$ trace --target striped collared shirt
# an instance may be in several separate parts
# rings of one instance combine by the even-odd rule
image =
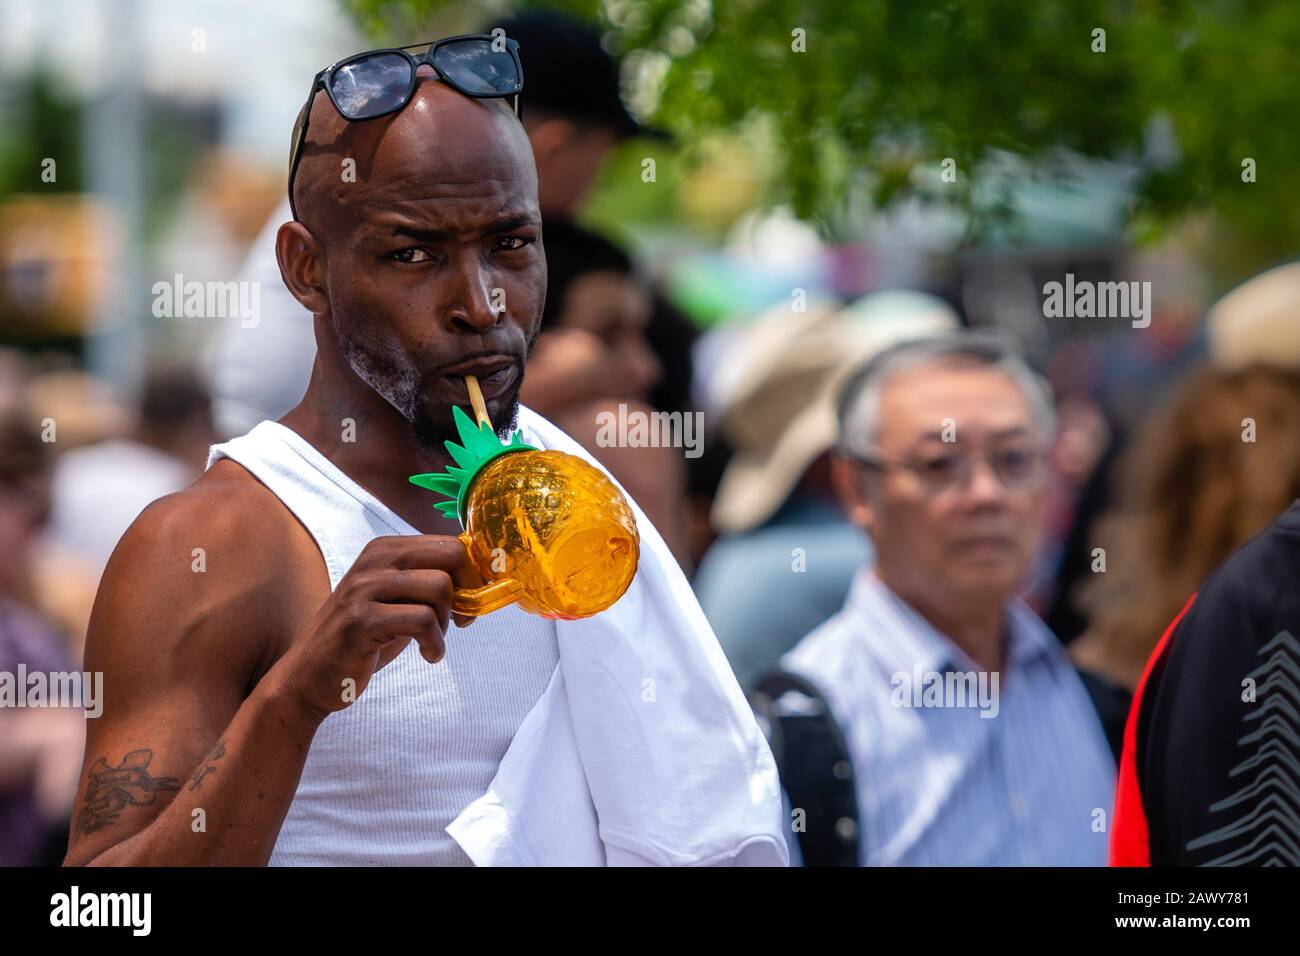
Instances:
[[[859,814],[859,862],[864,865],[1105,865],[1116,770],[1099,720],[1082,683],[1059,642],[1023,601],[1008,604],[1009,640],[1002,672],[980,674],[978,665],[866,568],[857,575],[843,610],[805,638],[782,660],[785,667],[820,687],[844,733],[857,778]]]

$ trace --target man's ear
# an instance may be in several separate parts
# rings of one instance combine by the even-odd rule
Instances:
[[[874,519],[874,514],[864,490],[865,484],[864,467],[839,454],[833,454],[831,465],[831,479],[842,508],[852,523],[867,532],[871,532]]]
[[[329,299],[325,276],[325,266],[322,246],[300,221],[285,222],[279,229],[276,238],[276,254],[282,278],[286,286],[298,301],[314,315],[327,313]]]

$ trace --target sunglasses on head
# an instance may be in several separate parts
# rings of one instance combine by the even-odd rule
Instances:
[[[464,95],[476,98],[513,98],[514,113],[522,119],[519,95],[524,84],[517,42],[499,35],[464,35],[398,48],[375,50],[356,54],[326,68],[315,75],[291,158],[289,196],[294,219],[298,219],[293,196],[294,181],[306,139],[312,101],[322,86],[342,118],[353,122],[379,118],[397,112],[409,104],[417,85],[416,72],[421,65],[429,65],[441,80]],[[409,53],[424,47],[428,50],[418,54]]]

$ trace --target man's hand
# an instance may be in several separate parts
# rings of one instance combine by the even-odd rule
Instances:
[[[308,625],[269,672],[266,680],[318,719],[349,706],[364,691],[373,674],[393,660],[413,638],[418,642],[422,656],[432,664],[441,660],[445,652],[444,636],[451,613],[453,589],[481,584],[461,541],[453,536],[411,535],[382,537],[371,540]],[[465,628],[475,619],[457,614],[453,620]]]

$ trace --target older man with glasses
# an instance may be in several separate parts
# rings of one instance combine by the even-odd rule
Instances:
[[[1017,595],[1026,582],[1042,535],[1053,415],[1049,391],[1012,348],[994,336],[966,333],[896,345],[848,379],[839,403],[840,442],[833,475],[847,514],[872,538],[877,560],[859,572],[842,611],[806,637],[782,662],[787,672],[759,682],[769,721],[786,731],[773,736],[804,862],[876,865],[1104,865],[1115,778],[1114,762],[1090,694],[1057,640]]]

